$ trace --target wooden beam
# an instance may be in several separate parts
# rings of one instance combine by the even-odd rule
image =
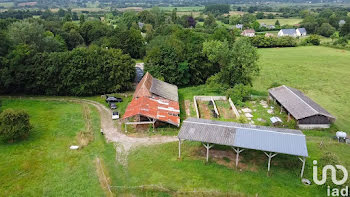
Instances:
[[[155,123],[152,121],[148,121],[150,122],[126,122],[125,125],[129,125],[142,124],[151,124]]]
[[[213,97],[210,97],[211,101],[213,104],[214,110],[218,117],[219,117],[219,113],[214,100]]]
[[[231,148],[236,152],[236,169],[238,166],[239,158],[239,154],[244,151],[244,149],[240,149],[239,147],[236,148],[234,147]]]
[[[179,160],[181,157],[181,139],[179,137]]]

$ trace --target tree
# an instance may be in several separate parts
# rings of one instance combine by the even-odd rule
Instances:
[[[339,33],[338,32],[334,32],[330,37],[332,40],[333,41],[339,38]]]
[[[65,43],[63,43],[55,36],[50,32],[45,31],[44,26],[40,24],[36,21],[31,22],[28,20],[19,21],[14,23],[9,26],[8,34],[10,38],[14,45],[27,45],[35,50],[40,52],[47,51],[63,51],[65,47],[64,48]]]
[[[209,28],[215,28],[217,25],[215,17],[211,14],[210,13],[206,19],[205,19],[204,23],[204,27]]]
[[[274,19],[276,17],[271,13],[267,15],[267,18],[270,19]]]
[[[251,88],[242,84],[238,84],[231,88],[226,91],[226,96],[232,99],[233,102],[240,105],[243,102],[250,96],[250,92]]]
[[[209,13],[216,15],[221,15],[227,13],[229,13],[230,9],[230,5],[226,4],[215,4],[211,5],[206,5],[204,11],[204,12]]]
[[[335,33],[336,29],[333,27],[328,23],[323,23],[318,30],[318,33],[323,36],[328,37],[329,37],[333,34]]]
[[[116,48],[122,49],[125,53],[128,53],[131,57],[136,58],[140,58],[144,56],[145,50],[145,45],[144,40],[139,29],[132,28],[129,30],[121,28],[115,28],[117,29],[113,30],[112,36],[108,38],[107,43],[104,44],[105,47]]]
[[[265,17],[263,12],[259,12],[256,14],[256,18],[259,19],[263,19]]]
[[[21,137],[25,137],[30,134],[29,133],[32,128],[32,127],[29,121],[29,114],[21,110],[17,111],[16,111],[12,109],[5,109],[0,115],[0,138],[3,140],[8,140],[12,141]]]
[[[215,64],[217,64],[221,67],[222,67],[228,64],[231,58],[230,55],[230,51],[227,40],[222,42],[217,40],[210,40],[212,41],[207,41],[203,43],[203,52],[208,58],[208,60]]]
[[[346,21],[345,19],[345,24],[341,27],[340,31],[340,35],[343,36],[349,35],[350,33],[350,17],[347,17]]]
[[[237,15],[233,15],[231,16],[230,16],[229,20],[229,24],[234,25],[239,24],[241,21],[241,17]]]
[[[309,36],[303,40],[303,44],[306,45],[320,45],[320,36],[312,34],[312,35]]]
[[[0,30],[0,38],[1,36],[0,43],[0,57],[3,57],[7,54],[10,48],[11,44],[9,38],[8,40],[8,35],[3,31]],[[1,58],[0,59],[1,62]]]
[[[230,64],[228,64],[222,67],[219,73],[214,76],[214,80],[209,81],[212,83],[218,83],[222,85],[222,86],[233,87],[238,84],[251,85],[253,77],[259,73],[259,68],[257,64],[258,56],[256,48],[252,46],[248,38],[241,38],[235,42],[231,51],[232,51]]]
[[[80,25],[83,25],[85,22],[85,15],[83,14],[81,14],[79,19],[80,21]]]
[[[80,33],[82,37],[83,37],[86,44],[88,45],[94,41],[96,41],[100,39],[105,36],[110,35],[110,34],[112,31],[112,27],[110,26],[108,26],[100,21],[86,21],[80,28]]]
[[[279,20],[276,20],[275,25],[276,26],[278,26],[279,28],[280,24]]]

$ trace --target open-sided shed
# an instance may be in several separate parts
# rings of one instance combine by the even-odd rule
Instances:
[[[285,129],[268,127],[245,124],[230,122],[217,121],[204,119],[192,118],[188,118],[183,123],[178,135],[179,141],[179,158],[181,155],[181,141],[186,140],[202,142],[207,150],[207,162],[209,155],[209,149],[215,144],[231,146],[236,153],[236,166],[238,166],[239,154],[246,149],[251,149],[263,151],[268,158],[268,171],[270,171],[270,163],[272,158],[278,154],[285,154],[297,156],[303,162],[301,176],[303,176],[303,174],[305,163],[305,159],[308,155],[305,135],[299,130]]]
[[[270,99],[282,106],[280,107],[287,111],[289,117],[293,116],[297,121],[299,128],[303,129],[324,128],[329,128],[331,123],[336,120],[334,116],[333,116],[323,108],[308,97],[304,95],[301,91],[284,85],[278,87],[270,89],[269,92]]]

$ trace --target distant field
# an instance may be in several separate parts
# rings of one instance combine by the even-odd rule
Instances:
[[[274,25],[277,19],[278,21],[279,19],[279,21],[281,25],[290,25],[299,24],[302,20],[303,19],[295,18],[286,18],[288,19],[283,18],[280,18],[276,19],[258,19],[259,24],[260,23],[263,23],[271,25]]]
[[[204,10],[205,7],[203,6],[194,6],[190,7],[158,7],[161,9],[165,11],[169,11],[169,12],[173,10],[175,8],[177,8],[177,11],[180,12],[185,12],[200,11]]]
[[[315,46],[313,47],[279,48],[263,49],[259,49],[260,57],[259,63],[261,67],[261,71],[260,75],[254,82],[254,88],[265,92],[273,82],[291,86],[301,90],[317,102],[331,113],[337,117],[336,125],[341,129],[350,132],[350,121],[349,117],[350,111],[350,90],[349,86],[350,82],[350,51]]]
[[[0,7],[9,8],[13,7],[15,4],[14,2],[0,2]]]

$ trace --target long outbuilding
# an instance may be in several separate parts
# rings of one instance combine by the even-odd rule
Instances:
[[[302,163],[301,177],[303,176],[306,157],[308,157],[308,153],[305,135],[299,130],[286,129],[260,126],[230,122],[218,121],[195,118],[189,118],[184,121],[178,134],[179,144],[179,159],[181,156],[181,144],[183,140],[195,141],[202,142],[207,151],[206,159],[208,162],[209,156],[209,149],[215,144],[229,146],[236,152],[236,166],[238,166],[239,154],[246,149],[250,149],[263,151],[268,158],[268,171],[270,171],[270,167],[271,159],[278,154],[284,154],[296,156],[299,158]]]
[[[336,118],[318,104],[298,90],[284,85],[278,87],[270,89],[269,94],[270,99],[281,106],[281,110],[285,109],[288,114],[288,120],[292,117],[297,121],[299,128],[304,129],[327,128],[329,128],[332,122],[334,122]]]

